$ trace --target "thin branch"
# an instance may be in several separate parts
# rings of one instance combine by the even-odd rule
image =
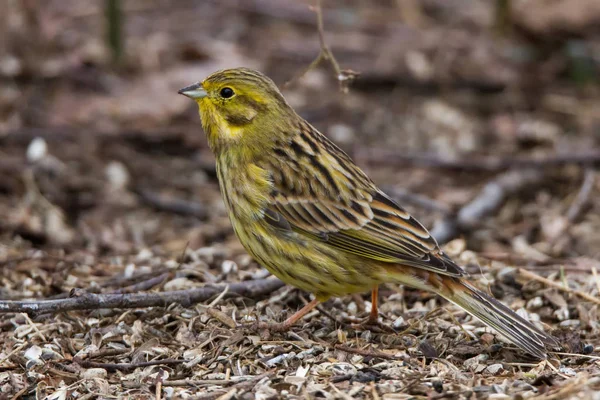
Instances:
[[[9,301],[0,301],[0,314],[7,313],[26,313],[32,315],[46,313],[56,313],[77,310],[141,308],[148,307],[165,307],[173,303],[177,303],[185,307],[207,300],[221,293],[225,289],[221,286],[207,286],[201,288],[155,293],[96,294],[90,293],[84,293],[78,296],[65,299],[49,300]],[[277,279],[269,278],[229,284],[229,292],[249,298],[254,298],[266,295],[284,286],[283,282]]]
[[[332,68],[335,74],[341,90],[345,93],[348,91],[349,84],[359,75],[357,72],[350,70],[343,70],[341,69],[337,60],[330,49],[325,39],[322,4],[321,5],[321,0],[316,0],[316,4],[313,8],[317,17],[317,28],[320,47],[320,51],[316,58],[300,73],[284,84],[285,88],[301,78],[307,73],[315,68],[323,61],[328,61]]]
[[[141,201],[158,211],[163,211],[186,216],[193,216],[203,220],[206,219],[208,214],[205,206],[201,203],[189,201],[181,199],[170,199],[160,195],[152,191],[144,189],[136,189],[135,191],[138,195]]]
[[[225,396],[230,393],[233,395],[238,391],[235,389],[246,390],[252,390],[253,387],[265,378],[273,376],[274,372],[270,371],[265,373],[258,375],[250,379],[238,382],[230,387],[231,388],[229,392],[222,390],[218,390],[213,392],[200,395],[194,398],[197,400],[209,400],[221,398],[232,398],[233,396],[229,397]]]
[[[172,275],[169,271],[160,275],[140,282],[135,284],[118,289],[111,293],[117,294],[132,293],[136,293],[149,290],[156,286],[160,285],[169,279]]]
[[[356,354],[368,357],[373,357],[391,360],[399,360],[403,361],[406,360],[402,357],[399,357],[394,355],[378,351],[373,351],[354,348],[342,345],[337,345],[333,348],[349,353]]]
[[[485,172],[496,172],[513,168],[544,168],[569,164],[590,165],[600,165],[600,150],[594,150],[560,154],[538,157],[466,157],[454,159],[446,159],[435,154],[401,152],[378,148],[360,149],[354,155],[356,159],[362,159],[372,165],[401,166],[414,166],[428,168],[436,168],[462,171]]]
[[[326,42],[324,34],[323,14],[321,0],[317,0],[315,10],[317,17],[317,26],[320,45],[321,51],[317,59],[321,58],[321,57],[325,60],[329,61],[334,71],[338,77],[342,74],[342,70],[340,69],[339,64],[330,49]]]
[[[531,169],[509,171],[499,176],[495,179],[486,184],[479,194],[472,200],[461,208],[455,217],[447,217],[435,225],[431,232],[433,237],[435,237],[440,243],[444,243],[456,237],[462,232],[471,230],[478,226],[484,218],[493,214],[501,207],[505,200],[519,192],[541,184],[543,182],[545,175],[542,170]]]
[[[72,360],[84,368],[101,368],[105,369],[109,371],[129,371],[133,370],[137,368],[141,368],[149,366],[162,365],[179,365],[187,361],[186,360],[168,359],[148,361],[149,362],[131,363],[123,363],[119,364],[113,363],[104,363],[91,361],[82,359],[78,357],[74,357]]]
[[[410,192],[405,189],[393,186],[389,186],[382,189],[395,200],[401,204],[408,203],[427,211],[437,212],[446,215],[451,213],[451,209],[448,205],[423,195]]]
[[[575,199],[569,208],[566,214],[568,221],[573,222],[579,217],[583,209],[590,199],[590,196],[594,187],[595,179],[596,175],[594,170],[590,168],[585,169],[585,173],[582,185]]]
[[[564,292],[574,294],[588,301],[592,302],[596,304],[600,304],[600,298],[596,297],[584,292],[577,290],[572,289],[560,283],[555,282],[534,273],[521,268],[518,269],[518,274],[528,279],[535,280],[544,284],[547,286],[552,287]]]

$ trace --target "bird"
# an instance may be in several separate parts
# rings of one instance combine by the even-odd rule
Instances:
[[[232,68],[218,71],[178,92],[194,100],[198,106],[201,122],[210,148],[215,155],[217,176],[221,193],[235,234],[248,253],[271,273],[286,283],[313,294],[314,299],[281,323],[272,325],[273,330],[285,331],[318,305],[332,297],[371,291],[372,305],[369,321],[374,323],[378,316],[378,287],[385,283],[394,283],[434,293],[453,303],[495,330],[509,341],[536,358],[545,359],[549,350],[560,348],[556,339],[535,326],[493,297],[476,288],[468,279],[467,273],[444,252],[426,228],[377,186],[352,160],[346,153],[295,112],[272,80],[261,72],[247,68]]]

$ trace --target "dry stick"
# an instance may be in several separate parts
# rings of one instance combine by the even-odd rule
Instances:
[[[464,171],[485,172],[496,172],[512,168],[542,168],[572,164],[600,164],[600,150],[596,150],[557,154],[541,157],[481,157],[450,159],[446,159],[435,154],[423,153],[410,153],[394,151],[380,148],[372,148],[370,149],[360,149],[354,154],[355,158],[366,159],[371,165],[413,166],[449,169]]]
[[[350,70],[342,70],[330,49],[325,40],[322,5],[321,4],[321,0],[317,0],[314,8],[317,18],[317,28],[320,46],[320,51],[316,58],[300,73],[284,84],[284,88],[303,77],[308,72],[317,67],[324,60],[328,61],[335,72],[337,81],[339,82],[340,88],[343,92],[347,92],[349,83],[359,74]]]
[[[118,289],[112,292],[114,294],[135,293],[149,290],[156,286],[160,285],[166,281],[173,274],[167,272],[157,276],[140,282],[135,284]]]
[[[446,215],[450,214],[452,210],[448,205],[423,195],[412,193],[405,189],[388,185],[387,187],[383,187],[384,191],[400,204],[408,203],[423,209],[424,210],[440,213]]]
[[[585,170],[583,182],[577,195],[569,207],[566,213],[565,223],[563,224],[558,232],[554,234],[550,241],[551,246],[552,245],[556,244],[564,234],[580,216],[586,204],[589,202],[590,196],[594,187],[595,179],[595,171],[590,168],[586,168]]]
[[[175,302],[185,307],[207,300],[223,291],[223,287],[215,286],[207,286],[201,288],[157,293],[113,294],[102,294],[84,293],[78,296],[65,299],[49,300],[14,301],[0,301],[0,313],[25,313],[29,314],[56,313],[77,310],[89,310],[94,309],[160,307],[164,307]],[[229,292],[251,298],[266,295],[284,286],[284,282],[274,278],[269,278],[229,284]]]
[[[129,371],[134,369],[139,368],[150,366],[163,365],[178,365],[186,362],[185,360],[171,359],[155,360],[146,362],[134,363],[125,363],[121,364],[109,363],[103,363],[86,360],[76,357],[72,360],[84,368],[101,368],[105,369],[109,371]]]
[[[200,386],[216,385],[223,386],[227,386],[238,383],[242,383],[258,379],[257,376],[249,376],[240,376],[232,377],[235,379],[193,379],[167,380],[163,382],[163,386],[181,387]],[[268,375],[259,375],[261,379]]]
[[[364,356],[375,357],[392,360],[398,360],[402,361],[406,359],[404,358],[378,351],[372,351],[354,348],[342,345],[337,345],[333,347],[336,348],[335,349],[350,353]]]
[[[138,195],[140,199],[144,203],[158,211],[163,211],[179,215],[196,217],[200,219],[206,219],[208,214],[205,206],[200,203],[177,198],[167,198],[149,190],[143,189],[136,189],[135,191]]]
[[[600,298],[595,297],[587,293],[583,292],[579,290],[575,290],[556,282],[550,280],[534,273],[521,268],[518,269],[518,274],[526,278],[538,281],[546,285],[568,293],[572,293],[584,299],[597,304],[600,304]]]
[[[209,393],[195,397],[196,400],[210,400],[218,398],[226,393],[235,393],[237,389],[246,390],[250,390],[258,383],[263,379],[267,377],[271,377],[275,372],[268,372],[258,375],[251,379],[239,382],[231,386],[230,392],[220,391],[216,391],[212,393]],[[224,396],[227,398],[232,398],[230,397]]]
[[[479,194],[472,200],[460,209],[455,218],[447,218],[436,224],[430,233],[441,243],[447,242],[457,236],[462,231],[474,229],[485,217],[491,215],[499,209],[507,198],[525,189],[529,189],[534,186],[541,184],[545,176],[542,170],[535,169],[526,169],[522,170],[510,170],[487,183]]]
[[[566,214],[568,221],[573,222],[579,217],[584,207],[589,201],[591,193],[594,187],[595,179],[595,171],[590,168],[586,168],[582,186],[575,199],[569,208]]]

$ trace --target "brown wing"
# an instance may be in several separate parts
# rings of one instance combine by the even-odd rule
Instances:
[[[461,276],[466,273],[442,252],[435,240],[422,225],[374,185],[372,181],[358,168],[346,154],[308,124],[299,127],[300,132],[285,143],[281,143],[274,151],[279,156],[266,167],[271,171],[275,189],[271,195],[271,205],[267,213],[269,221],[276,221],[280,228],[284,221],[292,230],[325,242],[341,250],[375,260],[412,266],[451,276]]]

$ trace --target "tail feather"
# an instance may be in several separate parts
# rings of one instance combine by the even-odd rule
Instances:
[[[556,339],[540,330],[514,312],[509,308],[492,297],[475,288],[462,279],[452,279],[452,283],[444,285],[444,289],[438,294],[462,308],[494,329],[508,340],[534,356],[544,360],[547,356],[547,348],[557,349],[561,347]]]

